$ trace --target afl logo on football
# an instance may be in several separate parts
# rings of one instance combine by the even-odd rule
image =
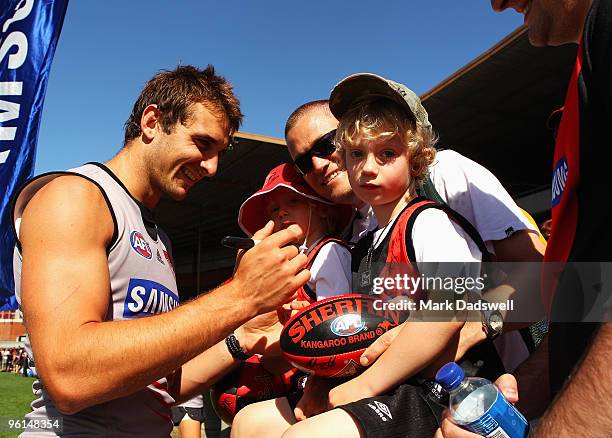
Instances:
[[[339,336],[348,336],[353,335],[359,332],[365,328],[365,323],[362,319],[360,314],[346,314],[336,318],[331,324],[330,328],[333,333]]]
[[[150,259],[152,258],[152,252],[149,244],[141,233],[137,231],[132,231],[130,238],[130,242],[133,249],[140,255],[145,258]]]
[[[560,201],[562,195],[567,181],[568,175],[568,165],[566,157],[560,158],[555,166],[553,173],[552,186],[552,207],[556,206]]]

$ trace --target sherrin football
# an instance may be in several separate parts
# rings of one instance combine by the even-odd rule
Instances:
[[[343,377],[357,374],[363,370],[358,360],[365,349],[386,332],[402,323],[407,318],[407,313],[397,310],[389,310],[383,306],[380,297],[354,294],[333,297],[313,303],[289,319],[281,333],[280,342],[284,357],[294,366],[302,371],[322,377]]]

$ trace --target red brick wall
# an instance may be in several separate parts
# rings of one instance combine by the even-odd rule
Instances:
[[[0,341],[16,341],[17,337],[25,334],[26,332],[25,326],[21,323],[17,322],[0,322]]]

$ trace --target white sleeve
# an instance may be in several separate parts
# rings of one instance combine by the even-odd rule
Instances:
[[[351,293],[351,279],[352,275],[351,270],[351,256],[349,250],[345,247],[335,242],[331,242],[323,246],[316,257],[311,267],[311,278],[307,284],[316,294],[318,301],[329,297]]]
[[[200,394],[178,405],[179,406],[191,408],[202,408],[203,406],[203,395]]]
[[[441,210],[431,208],[421,212],[415,221],[412,231],[412,239],[417,265],[421,273],[427,276],[441,276],[448,277],[467,276],[478,277],[480,273],[480,264],[482,255],[477,246],[465,231]],[[439,263],[441,262],[462,262],[460,263]],[[469,272],[464,271],[465,266],[469,268]]]
[[[495,176],[481,165],[452,150],[445,150],[437,153],[436,158],[429,170],[431,179],[436,189],[440,195],[452,209],[458,212],[472,223],[479,233],[484,241],[502,240],[510,236],[516,231],[525,229],[536,230]]]

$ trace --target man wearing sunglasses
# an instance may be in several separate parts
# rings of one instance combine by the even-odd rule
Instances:
[[[303,176],[308,175],[313,169],[312,157],[327,158],[335,151],[336,147],[334,140],[337,129],[333,129],[316,140],[310,150],[300,155],[295,156],[293,160],[296,168]]]
[[[327,100],[310,102],[296,109],[288,119],[285,128],[285,135],[290,154],[297,169],[302,174],[309,185],[320,195],[329,200],[339,204],[348,204],[358,207],[359,202],[352,192],[340,156],[336,151],[333,141],[338,122],[330,112]]]
[[[440,151],[430,170],[430,179],[440,199],[474,223],[488,245],[499,261],[541,261],[545,248],[538,235],[522,214],[510,196],[492,174],[481,166],[453,151]],[[295,110],[288,118],[285,129],[286,143],[294,164],[303,175],[308,184],[321,196],[336,203],[354,205],[358,213],[351,229],[345,237],[354,242],[377,226],[370,207],[362,203],[352,192],[342,158],[335,148],[333,141],[338,121],[331,113],[327,99],[306,103]],[[462,329],[458,355],[486,339],[482,324],[470,321]],[[517,291],[521,290],[525,293],[537,293],[539,276],[533,273],[513,272],[512,284]],[[397,332],[391,331],[368,348],[362,358],[362,365],[370,364],[384,352]],[[296,416],[302,418],[312,413],[307,401],[298,405]],[[478,192],[487,194],[486,203],[479,201]],[[527,358],[528,352],[524,351],[519,360]],[[516,329],[508,325],[503,329]],[[517,331],[510,336],[520,336]]]

